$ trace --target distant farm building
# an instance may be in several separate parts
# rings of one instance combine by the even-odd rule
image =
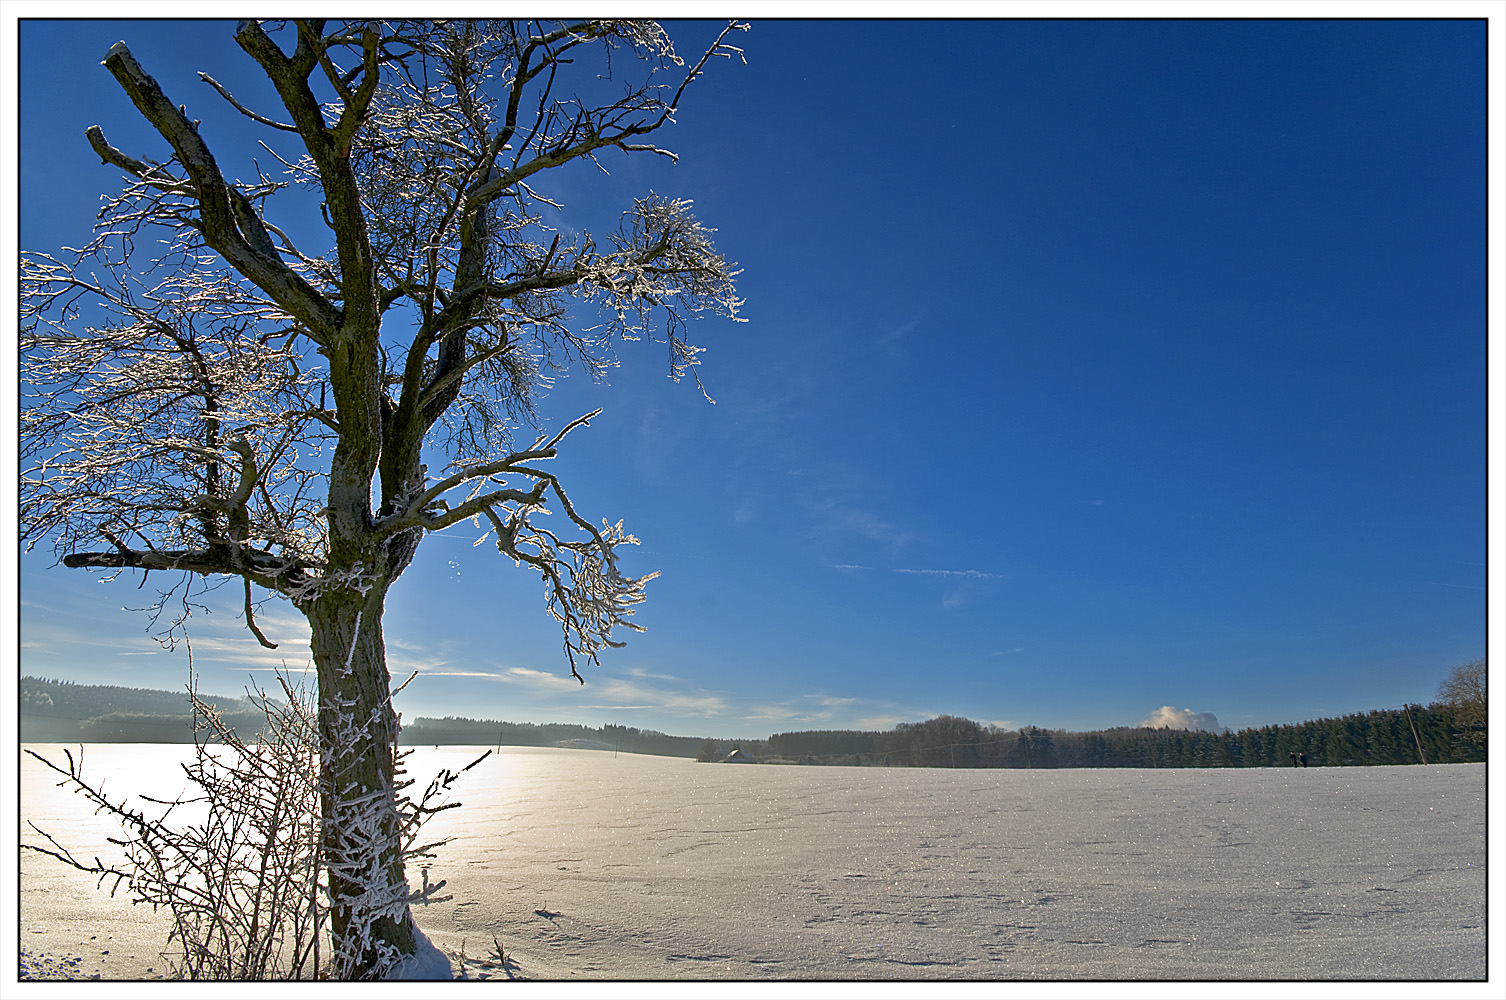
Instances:
[[[734,748],[727,756],[723,758],[721,762],[726,763],[756,763],[755,757],[751,754],[739,748]]]

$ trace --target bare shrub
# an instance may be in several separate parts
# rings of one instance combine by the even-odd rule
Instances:
[[[173,918],[164,955],[178,978],[194,980],[246,980],[336,978],[349,973],[329,950],[328,897],[321,819],[317,719],[303,691],[278,674],[286,702],[273,701],[261,690],[247,691],[264,712],[265,727],[249,740],[243,739],[198,696],[192,673],[187,692],[192,706],[195,741],[193,762],[181,766],[195,791],[173,799],[139,798],[164,809],[157,817],[109,796],[85,778],[82,746],[77,758],[65,748],[66,766],[27,750],[101,811],[119,819],[126,835],[108,840],[126,851],[122,863],[81,860],[44,830],[28,824],[52,846],[22,845],[96,876],[101,889],[109,881],[112,897],[124,887],[132,903],[167,908]],[[398,799],[404,860],[429,858],[446,841],[418,842],[426,817],[461,804],[440,801],[461,773],[442,770],[416,803],[403,794]],[[440,902],[444,881],[430,883],[425,868],[422,888],[412,894],[409,902]],[[396,774],[407,753],[394,751]],[[186,811],[194,817],[175,826]],[[489,750],[461,772],[484,760]]]

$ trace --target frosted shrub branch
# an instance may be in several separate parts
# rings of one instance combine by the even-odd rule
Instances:
[[[77,760],[65,750],[66,767],[28,750],[100,810],[120,819],[126,836],[109,840],[126,851],[123,865],[81,860],[43,832],[53,849],[22,845],[52,855],[83,871],[114,880],[112,892],[124,885],[132,902],[169,910],[172,920],[167,957],[180,979],[231,979],[312,978],[317,972],[322,905],[319,900],[317,781],[314,722],[297,691],[279,675],[287,701],[278,703],[259,690],[252,695],[263,711],[267,727],[252,739],[239,738],[189,684],[195,731],[194,760],[182,769],[197,793],[171,800],[142,797],[149,805],[163,807],[158,817],[110,798],[84,778],[82,752]],[[182,812],[203,817],[177,826],[173,821]]]
[[[63,749],[65,765],[28,750],[97,809],[121,821],[124,836],[108,841],[125,851],[123,861],[83,860],[45,831],[32,827],[50,846],[22,844],[22,848],[46,854],[110,884],[112,896],[123,888],[132,902],[167,910],[173,919],[166,956],[178,978],[197,980],[255,980],[353,977],[360,953],[329,939],[326,869],[361,878],[379,890],[364,903],[373,915],[392,915],[410,905],[444,902],[442,880],[396,898],[380,877],[373,879],[367,839],[380,832],[397,845],[404,861],[428,859],[447,839],[420,843],[422,827],[431,815],[462,805],[445,799],[460,776],[490,755],[490,750],[458,771],[440,770],[416,803],[403,794],[384,796],[381,789],[344,806],[334,821],[321,820],[317,724],[305,693],[278,673],[284,699],[273,699],[260,689],[247,692],[262,711],[266,725],[251,738],[242,738],[188,685],[195,737],[193,761],[182,768],[194,792],[171,800],[140,796],[148,806],[162,807],[159,815],[112,798],[85,778],[83,754]],[[345,719],[347,737],[359,732],[353,720]],[[199,818],[175,823],[181,814]]]

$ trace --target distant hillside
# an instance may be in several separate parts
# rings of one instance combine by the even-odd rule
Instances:
[[[419,717],[403,727],[399,740],[402,745],[560,746],[715,760],[740,747],[764,763],[784,764],[1001,768],[1158,767],[1289,767],[1305,758],[1308,766],[1332,766],[1478,762],[1487,760],[1485,729],[1451,703],[1434,703],[1224,733],[1124,727],[1087,733],[1024,727],[1014,732],[951,716],[900,724],[886,732],[833,730],[775,733],[766,740],[743,741],[677,736],[627,726],[520,723],[452,717]],[[20,726],[22,742],[193,742],[186,693],[91,685],[23,677],[20,683]],[[265,723],[251,698],[205,697],[242,736],[251,736]]]
[[[192,718],[187,693],[102,685],[82,685],[67,681],[22,677],[19,682],[20,738],[22,742],[122,742],[193,743]],[[254,732],[263,724],[263,715],[251,698],[201,694],[201,700],[214,707],[236,731]]]
[[[98,742],[193,743],[192,719],[187,693],[98,685],[25,677],[20,680],[20,738],[22,742]],[[597,728],[577,725],[518,723],[448,717],[443,719],[419,717],[403,727],[399,742],[404,745],[562,746],[591,747],[665,756],[696,757],[705,741],[698,737],[681,737],[625,726],[607,725]],[[264,716],[251,698],[208,695],[200,698],[215,707],[223,720],[245,738],[264,726]]]
[[[664,756],[697,757],[706,741],[698,737],[671,736],[659,732],[609,724],[599,728],[570,724],[537,724],[449,717],[441,718],[417,717],[400,731],[399,742],[404,745],[489,745],[597,748]]]

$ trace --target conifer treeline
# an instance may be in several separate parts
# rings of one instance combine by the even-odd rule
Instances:
[[[1306,755],[1308,766],[1336,766],[1479,762],[1486,760],[1485,732],[1448,702],[1426,706],[1410,705],[1288,725],[1271,725],[1228,733],[1124,727],[1087,733],[1024,727],[1015,732],[952,716],[941,716],[920,723],[902,724],[887,732],[819,731],[774,734],[768,741],[771,753],[791,763],[988,768],[1114,767],[1253,767],[1292,766],[1294,756]]]

